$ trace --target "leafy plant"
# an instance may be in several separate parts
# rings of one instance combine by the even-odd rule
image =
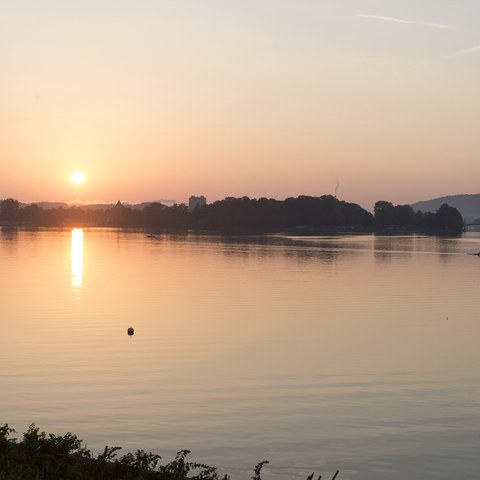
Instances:
[[[118,457],[118,452],[122,447],[106,447],[95,459],[90,451],[77,436],[69,432],[64,435],[46,434],[32,423],[19,441],[11,436],[17,432],[6,424],[0,427],[0,480],[89,480],[93,479],[110,480],[220,480],[218,473],[216,468],[202,463],[188,461],[189,450],[180,450],[172,461],[163,465],[159,465],[161,456],[141,450]],[[269,462],[265,460],[256,465],[251,480],[261,480],[262,468]],[[221,480],[231,480],[227,474]],[[313,473],[308,479],[313,480]]]

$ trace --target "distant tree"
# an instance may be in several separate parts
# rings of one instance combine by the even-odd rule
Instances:
[[[394,208],[394,219],[396,225],[407,226],[411,226],[415,225],[415,213],[413,209],[410,205],[396,205]]]
[[[170,228],[181,228],[187,226],[188,212],[188,208],[186,204],[175,204],[170,207],[166,208],[165,213],[165,222],[164,226]]]
[[[463,231],[464,223],[461,213],[454,207],[452,207],[447,204],[442,204],[440,208],[435,212],[424,212],[418,211],[415,217],[417,226],[429,230],[438,232],[459,233]]]
[[[420,210],[415,213],[415,225],[419,227],[423,227],[424,225],[424,213]]]
[[[22,222],[27,225],[41,225],[43,218],[43,209],[36,204],[31,204],[26,206],[20,210],[20,218]]]
[[[397,205],[395,206],[390,202],[382,200],[377,202],[374,207],[375,223],[378,226],[390,226],[403,227],[414,226],[416,222],[415,219],[415,213],[412,207],[408,205]]]
[[[12,198],[7,198],[1,203],[0,210],[0,219],[8,223],[14,223],[18,221],[20,210],[20,203],[16,200]]]
[[[44,210],[43,219],[43,224],[46,226],[61,226],[65,224],[66,218],[66,209],[62,207],[52,209]]]
[[[457,232],[463,231],[464,222],[461,213],[454,207],[452,207],[447,204],[442,204],[436,213],[437,223],[440,229],[445,230]]]
[[[114,207],[109,210],[108,223],[116,227],[127,227],[136,226],[136,222],[134,220],[135,214],[130,207],[123,205],[119,200]]]
[[[375,224],[380,226],[385,225],[391,225],[395,224],[395,209],[392,203],[384,200],[376,201],[374,208],[374,212]]]
[[[145,225],[149,227],[159,227],[164,226],[165,222],[166,213],[167,207],[159,202],[153,202],[143,208],[143,216]]]

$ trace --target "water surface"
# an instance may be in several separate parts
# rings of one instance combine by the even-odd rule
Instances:
[[[0,420],[22,431],[33,421],[43,430],[60,434],[73,431],[98,453],[106,444],[155,451],[168,462],[179,449],[192,449],[191,458],[220,467],[234,479],[249,479],[255,463],[269,459],[263,479],[304,478],[313,471],[328,478],[339,468],[341,480],[480,478],[480,382],[479,315],[480,258],[466,254],[480,251],[480,237],[473,232],[457,238],[422,237],[340,236],[313,237],[160,235],[150,239],[142,232],[103,229],[27,231],[2,229],[0,236],[1,343],[0,348],[1,373]],[[126,335],[129,326],[136,328],[134,337]]]

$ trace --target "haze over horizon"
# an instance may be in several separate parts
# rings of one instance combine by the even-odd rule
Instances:
[[[477,115],[480,105],[480,4],[472,0],[323,0],[206,1],[88,0],[73,5],[57,0],[47,0],[40,5],[32,0],[4,0],[0,6],[1,75],[0,80],[0,198],[12,197],[22,201],[62,201],[139,202],[168,197],[183,202],[191,195],[205,195],[209,201],[235,196],[286,198],[290,196],[336,194],[339,198],[371,209],[374,202],[381,199],[404,204],[451,194],[477,193],[480,171]],[[68,181],[73,171],[84,172],[86,179],[81,186]]]
[[[137,205],[156,202],[164,203],[168,205],[179,204],[188,204],[188,199],[183,200],[159,198],[140,200],[125,200],[119,197],[117,200],[111,201],[107,201],[99,199],[91,200],[81,200],[77,199],[64,201],[65,200],[20,200],[21,203],[26,204],[51,204],[64,203],[70,206],[83,206],[87,207],[90,205],[115,205],[119,200],[122,204],[131,205]],[[427,198],[415,201],[406,202],[407,205],[414,205],[418,203],[429,202],[448,196],[443,196],[432,198]],[[374,209],[374,203],[366,205],[361,204],[352,200],[351,202],[359,204],[360,206],[373,213]],[[207,203],[212,203],[218,200],[224,200],[222,199],[207,199]],[[465,195],[463,193],[458,195],[448,195],[455,197],[461,197]],[[285,200],[285,198],[275,198],[278,200]],[[433,211],[439,207],[435,207],[429,211]],[[479,194],[465,194],[475,196]],[[262,198],[260,196],[252,198]],[[451,202],[446,202],[452,206]],[[386,200],[384,199],[376,199],[379,200]],[[4,198],[0,198],[1,201]],[[341,197],[339,200],[343,200]]]

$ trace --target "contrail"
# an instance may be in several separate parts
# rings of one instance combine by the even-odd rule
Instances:
[[[410,24],[411,22],[404,20],[392,17],[383,16],[375,15],[370,15],[360,14],[359,17],[364,18],[377,20],[381,20],[393,22],[398,23]]]
[[[374,15],[358,14],[359,17],[368,19],[385,21],[403,24],[418,25],[432,28],[443,29],[452,29],[455,27],[448,25],[429,22],[407,20],[394,17],[384,16],[378,15]]]
[[[458,51],[452,54],[447,56],[447,58],[451,58],[460,56],[467,55],[473,53],[480,52],[480,45],[479,45],[472,47]]]

